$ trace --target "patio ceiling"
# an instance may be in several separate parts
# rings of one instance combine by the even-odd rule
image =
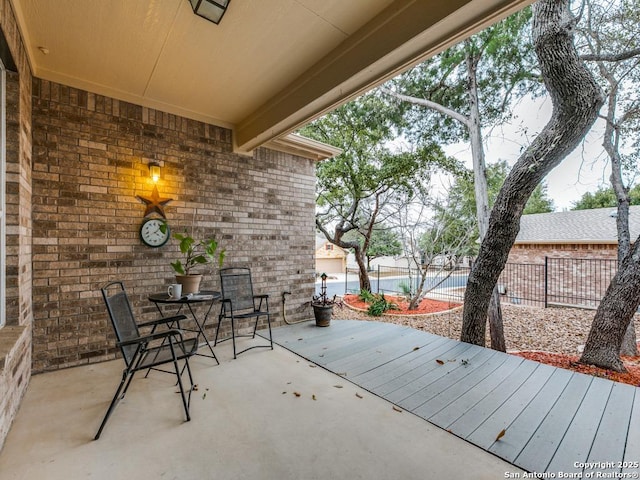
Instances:
[[[26,45],[33,74],[38,77],[149,107],[233,129],[236,152],[246,152],[280,137],[478,30],[529,4],[531,0],[338,0],[233,0],[221,23],[216,25],[194,15],[187,0],[11,0]]]

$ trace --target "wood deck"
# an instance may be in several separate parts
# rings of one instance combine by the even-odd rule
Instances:
[[[274,341],[304,358],[468,441],[527,471],[552,473],[583,474],[574,478],[606,478],[638,478],[640,457],[640,388],[557,368],[517,357],[408,328],[380,322],[334,320],[329,328],[320,328],[311,323],[280,327],[273,330]],[[504,428],[505,434],[500,440],[495,439]],[[626,474],[619,476],[602,476],[611,473]]]

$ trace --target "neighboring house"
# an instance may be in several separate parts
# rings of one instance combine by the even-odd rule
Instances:
[[[316,248],[315,252],[316,264],[316,273],[344,273],[346,270],[348,251],[330,242],[323,236],[318,235],[316,238]]]
[[[544,257],[616,259],[617,253],[617,247],[616,208],[605,208],[525,215],[521,216],[520,230],[509,256],[509,262],[520,263],[540,263],[544,261]],[[632,242],[640,233],[640,206],[631,206],[629,222]]]
[[[533,299],[537,299],[535,303],[570,305],[595,307],[601,299],[617,269],[617,245],[616,208],[593,209],[525,215],[521,218],[520,231],[509,254],[508,263],[500,279],[499,288],[510,302],[528,304]],[[632,242],[640,233],[640,206],[631,206],[629,222]]]

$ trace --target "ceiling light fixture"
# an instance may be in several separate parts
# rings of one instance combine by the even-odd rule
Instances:
[[[204,18],[216,24],[219,24],[231,0],[189,0],[195,14]]]

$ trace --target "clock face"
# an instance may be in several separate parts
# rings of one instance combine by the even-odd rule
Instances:
[[[151,247],[159,247],[165,244],[168,240],[170,236],[170,229],[168,224],[163,220],[155,218],[151,219],[146,219],[142,224],[140,230],[140,236],[144,244]]]

